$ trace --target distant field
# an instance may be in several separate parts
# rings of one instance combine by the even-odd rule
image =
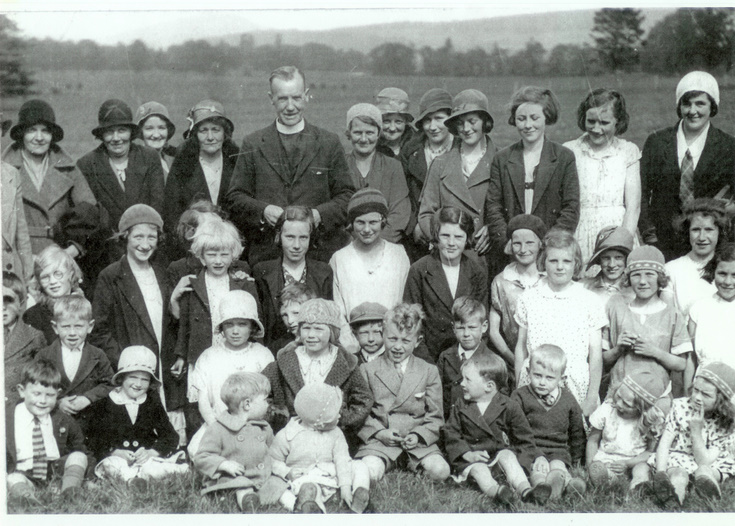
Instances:
[[[417,114],[419,97],[429,88],[442,87],[454,94],[466,88],[481,89],[489,98],[496,126],[491,135],[499,148],[518,140],[515,130],[507,124],[507,105],[514,90],[526,84],[538,84],[550,87],[559,97],[562,107],[561,121],[549,129],[549,138],[561,142],[577,137],[580,133],[576,125],[576,108],[590,87],[613,87],[621,91],[627,99],[631,122],[625,137],[642,147],[647,135],[657,129],[674,124],[676,120],[674,93],[678,78],[661,78],[640,74],[594,77],[589,79],[579,78],[552,78],[548,79],[516,77],[489,78],[393,77],[355,76],[345,73],[325,73],[307,72],[307,79],[313,98],[306,113],[310,121],[338,133],[344,140],[345,116],[349,107],[356,102],[372,102],[378,91],[387,86],[397,86],[407,90],[412,100],[412,112]],[[90,133],[97,123],[97,111],[102,102],[109,98],[119,98],[128,102],[134,111],[138,104],[150,100],[159,101],[168,107],[178,130],[172,144],[181,143],[188,109],[201,99],[213,98],[222,102],[228,115],[235,124],[235,139],[238,145],[245,135],[270,123],[274,117],[267,95],[267,72],[248,78],[234,73],[218,77],[198,74],[160,71],[135,74],[115,71],[89,72],[49,71],[36,73],[38,96],[49,101],[56,110],[57,120],[65,131],[64,146],[75,159],[95,147],[97,142]],[[730,133],[735,133],[735,85],[722,86],[720,114],[714,119],[715,125]],[[24,100],[14,98],[2,100],[3,118],[17,120],[17,112]]]

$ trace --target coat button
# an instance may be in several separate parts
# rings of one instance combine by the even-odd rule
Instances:
[[[139,442],[137,441],[133,441],[132,443],[133,447],[137,447],[139,446]]]
[[[257,467],[259,470],[263,470],[265,467],[263,463],[259,463]]]
[[[245,440],[245,436],[241,434],[239,435],[237,435],[237,440],[241,442],[244,442]]]
[[[264,436],[262,435],[258,435],[257,440],[262,442],[264,440]]]
[[[8,263],[6,266],[7,271],[8,270],[12,270],[13,268],[12,263]]]
[[[126,440],[126,441],[123,442],[123,446],[125,447],[129,447],[130,446],[130,442]]]

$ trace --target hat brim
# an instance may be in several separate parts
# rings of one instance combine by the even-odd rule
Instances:
[[[139,133],[139,128],[137,124],[131,121],[124,121],[126,122],[113,123],[107,124],[103,126],[98,126],[92,130],[92,134],[99,140],[103,140],[102,136],[104,132],[110,128],[117,127],[127,127],[131,129],[131,139],[136,138]]]
[[[416,118],[415,122],[415,126],[420,126],[421,122],[429,115],[438,111],[445,111],[451,115],[451,105],[441,103],[437,103],[427,108]]]
[[[191,136],[191,132],[204,122],[208,120],[219,119],[223,119],[229,125],[229,130],[226,130],[226,135],[230,137],[234,134],[234,124],[229,118],[222,116],[216,115],[205,118],[193,124],[190,129],[185,130],[183,133],[183,138],[187,139]]]
[[[458,135],[456,128],[456,124],[461,116],[471,113],[477,113],[485,115],[491,127],[494,126],[494,121],[492,117],[487,110],[478,107],[474,108],[464,109],[461,111],[454,113],[447,119],[444,122],[445,128],[446,126],[453,135]]]
[[[614,245],[612,246],[605,247],[595,252],[590,259],[586,266],[586,270],[588,270],[594,265],[599,265],[599,259],[603,253],[609,250],[617,250],[625,254],[626,258],[630,254],[631,250],[628,247],[619,245]]]
[[[161,113],[151,113],[146,115],[137,122],[138,129],[141,129],[146,120],[147,120],[151,117],[156,116],[162,119],[166,124],[168,131],[168,135],[167,139],[171,139],[175,133],[176,129],[175,126],[170,119]]]
[[[23,141],[23,137],[26,129],[37,124],[42,124],[46,126],[50,129],[52,136],[52,143],[60,142],[64,137],[64,130],[58,125],[49,121],[39,119],[33,122],[18,123],[10,129],[10,136],[12,140],[19,143]]]
[[[407,122],[411,123],[414,121],[414,117],[410,113],[398,111],[390,110],[384,110],[386,111],[381,110],[381,115],[383,116],[391,114],[397,114],[403,116],[406,120]]]
[[[233,319],[243,319],[248,320],[254,323],[258,327],[258,332],[250,335],[251,338],[260,338],[265,336],[265,332],[263,324],[257,319],[251,318],[246,318],[229,318],[219,323],[217,327],[216,326],[217,331],[222,332],[222,326],[224,323]]]
[[[137,368],[130,369],[125,369],[117,371],[113,376],[111,381],[113,385],[120,385],[117,380],[123,375],[134,372],[144,372],[150,374],[152,382],[156,382],[157,384],[161,384],[160,379],[154,374],[148,371]]]

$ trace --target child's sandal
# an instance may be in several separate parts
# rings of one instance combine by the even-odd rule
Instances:
[[[306,483],[301,486],[298,494],[295,508],[298,513],[310,514],[323,512],[316,502],[316,499],[318,495],[318,487],[313,483]]]
[[[253,493],[246,493],[242,498],[239,503],[240,508],[243,513],[256,513],[258,508],[260,504],[260,500],[257,494]]]
[[[602,485],[610,481],[610,475],[608,470],[604,463],[597,461],[593,461],[588,468],[588,470],[590,481],[593,485],[598,486]]]
[[[522,497],[523,502],[531,502],[535,503],[539,505],[544,505],[548,500],[552,492],[552,489],[550,485],[544,482],[538,484],[529,491],[525,492]]]
[[[651,488],[652,495],[659,505],[663,506],[673,499],[680,504],[676,491],[667,474],[663,472],[657,472],[654,476],[652,481]]]

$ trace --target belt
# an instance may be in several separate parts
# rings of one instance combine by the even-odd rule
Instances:
[[[28,230],[30,237],[45,238],[52,238],[52,227],[50,226],[40,227],[28,226]]]

